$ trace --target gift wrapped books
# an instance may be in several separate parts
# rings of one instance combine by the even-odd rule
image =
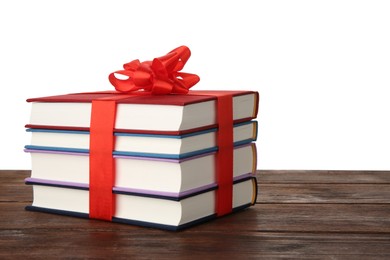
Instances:
[[[33,203],[25,209],[68,215],[174,230],[182,229],[207,220],[253,205],[257,195],[257,185],[253,174],[256,169],[256,152],[257,122],[253,121],[257,114],[259,95],[253,91],[187,91],[197,81],[192,74],[182,74],[178,72],[188,58],[187,48],[183,46],[166,55],[148,64],[133,62],[118,73],[127,74],[133,81],[118,81],[110,74],[110,80],[118,91],[90,92],[28,99],[31,105],[31,120],[26,126],[32,137],[30,144],[25,147],[26,152],[32,153],[32,176],[26,179],[27,184],[33,185]],[[144,71],[147,64],[155,81],[140,87],[139,70]],[[167,87],[160,82],[161,78],[172,85]],[[165,74],[160,71],[165,67]]]

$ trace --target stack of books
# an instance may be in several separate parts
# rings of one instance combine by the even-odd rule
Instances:
[[[137,96],[117,101],[114,131],[114,147],[112,153],[115,171],[112,190],[114,205],[111,221],[172,230],[179,230],[217,217],[216,202],[216,194],[218,187],[216,172],[216,158],[219,150],[217,138],[218,128],[216,96],[198,95],[195,90],[186,95]],[[31,143],[25,146],[25,151],[31,154],[32,168],[31,177],[26,179],[26,184],[33,185],[33,203],[25,208],[29,210],[90,218],[90,132],[92,100],[109,98],[116,94],[104,92],[71,94],[28,99],[31,104],[31,118],[27,126],[27,132],[31,133]],[[259,97],[257,92],[249,91],[236,91],[233,95],[233,179],[232,212],[251,206],[256,202],[257,186],[254,174],[256,170],[256,154],[257,122],[253,120],[257,115]]]

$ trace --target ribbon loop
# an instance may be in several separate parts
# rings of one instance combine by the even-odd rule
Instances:
[[[189,48],[185,46],[180,46],[162,57],[154,58],[153,61],[147,61],[141,62],[137,59],[123,65],[124,69],[111,73],[109,76],[109,80],[116,90],[122,92],[131,92],[141,90],[155,95],[170,94],[186,94],[192,86],[199,82],[200,79],[198,75],[189,73],[179,72],[184,66],[190,57],[191,53]],[[119,74],[129,77],[126,79],[118,79],[114,74]]]

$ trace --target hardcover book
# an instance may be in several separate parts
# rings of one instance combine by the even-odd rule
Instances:
[[[121,190],[136,194],[151,195],[155,195],[167,197],[178,198],[192,192],[207,189],[213,187],[217,187],[215,162],[216,158],[216,152],[212,152],[183,159],[168,159],[139,157],[114,155],[116,172],[115,175],[114,190]],[[31,153],[32,163],[32,171],[31,178],[26,179],[27,183],[46,184],[50,183],[52,184],[79,187],[84,188],[89,186],[89,158],[88,153],[67,152],[36,150],[25,150]],[[242,145],[235,148],[233,156],[233,181],[252,176],[256,169],[256,151],[255,144]]]
[[[114,133],[115,137],[115,145],[113,155],[124,155],[142,157],[152,157],[161,158],[180,159],[218,150],[216,136],[217,128],[205,130],[186,134],[178,135],[144,134],[118,132]],[[25,146],[26,149],[69,152],[89,152],[89,142],[90,138],[89,131],[80,131],[44,129],[33,129],[31,128],[26,130],[31,134],[31,144]],[[248,121],[234,125],[233,133],[233,140],[235,146],[249,143],[255,141],[257,137],[257,121]]]
[[[171,200],[166,198],[150,197],[128,193],[121,191],[113,191],[116,203],[115,205],[116,211],[112,220],[114,222],[124,223],[170,230],[180,230],[212,219],[216,217],[215,199],[216,199],[216,188],[212,188],[198,193],[194,193],[177,200]],[[28,210],[73,216],[87,218],[89,217],[89,209],[88,205],[89,201],[88,187],[83,188],[68,186],[44,185],[31,182],[33,186],[34,201],[32,205],[27,207]],[[233,211],[237,211],[249,207],[255,203],[257,194],[257,184],[255,178],[252,177],[236,181],[233,186]]]
[[[135,95],[117,101],[117,113],[114,127],[116,132],[171,134],[178,135],[217,127],[216,108],[216,98],[209,95],[200,94],[202,91],[190,91],[190,93],[185,95],[174,95],[156,96]],[[111,92],[97,92],[95,93],[84,93],[63,95],[28,99],[27,101],[32,103],[30,122],[25,126],[29,128],[35,128],[71,130],[88,130],[90,125],[91,111],[91,100],[115,97],[122,94],[114,94]],[[233,119],[235,123],[247,121],[256,117],[258,108],[258,92],[248,91],[231,91],[233,94]]]

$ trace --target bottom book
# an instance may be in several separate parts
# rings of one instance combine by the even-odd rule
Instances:
[[[113,217],[112,221],[117,222],[163,229],[170,230],[180,230],[207,221],[216,217],[216,210],[215,203],[217,186],[212,188],[191,194],[181,199],[174,199],[145,196],[141,194],[131,194],[121,191],[114,191],[116,204],[115,207],[116,211]],[[44,212],[88,218],[89,216],[89,193],[88,188],[70,187],[30,183],[26,183],[33,185],[33,201],[32,205],[26,207],[27,210]],[[255,204],[257,196],[257,184],[255,176],[235,181],[233,187],[233,212],[243,209]]]

